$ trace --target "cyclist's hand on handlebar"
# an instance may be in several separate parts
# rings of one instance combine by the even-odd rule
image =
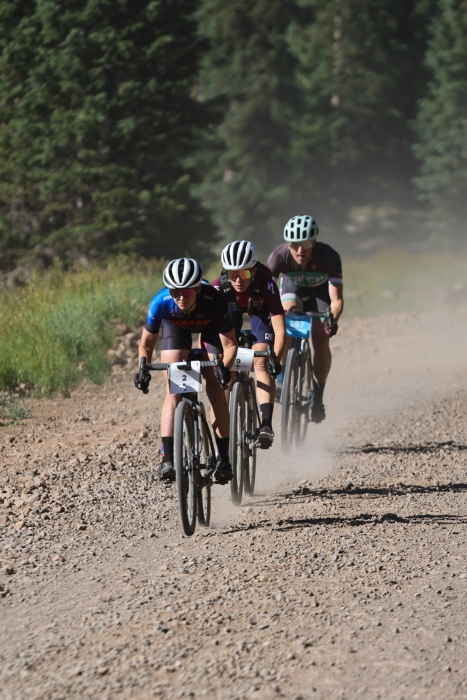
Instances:
[[[337,334],[338,328],[338,324],[336,320],[334,319],[332,315],[331,315],[329,319],[325,322],[324,327],[325,334],[330,338]]]
[[[144,373],[141,371],[134,375],[134,381],[135,387],[139,390],[143,391],[144,394],[147,394],[150,381],[151,381],[151,375],[148,373]]]
[[[281,373],[282,369],[281,365],[274,353],[269,359],[268,362],[268,371],[271,377],[275,378]]]
[[[215,367],[215,375],[221,386],[224,390],[227,389],[231,380],[231,370],[223,365],[218,365],[220,366]]]

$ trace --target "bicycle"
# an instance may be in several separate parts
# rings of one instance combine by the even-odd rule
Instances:
[[[213,484],[212,475],[215,469],[216,457],[213,439],[206,418],[204,406],[198,398],[198,393],[201,389],[201,370],[207,367],[213,367],[215,372],[224,366],[217,356],[213,361],[198,359],[202,352],[192,349],[187,360],[171,363],[147,363],[145,358],[141,358],[139,371],[145,374],[153,370],[167,370],[169,374],[170,393],[183,394],[174,412],[174,461],[180,517],[183,531],[187,536],[193,535],[196,528],[196,518],[201,526],[209,527],[211,512],[211,488]]]
[[[312,319],[318,318],[329,324],[331,316],[329,311],[312,311],[303,313],[289,312],[286,316],[286,334],[292,337],[292,346],[288,351],[282,386],[280,402],[282,406],[281,427],[281,446],[283,454],[289,454],[294,440],[298,447],[304,442],[306,436],[308,423],[310,419],[309,413],[313,397],[312,385],[313,371],[310,346],[308,341],[311,333]]]
[[[260,417],[256,393],[255,379],[248,374],[253,370],[253,363],[254,357],[268,357],[271,361],[275,358],[271,346],[265,351],[253,351],[252,346],[255,341],[251,331],[241,331],[237,355],[233,369],[235,376],[230,389],[230,438],[229,459],[232,467],[233,475],[231,482],[231,495],[232,501],[236,506],[242,503],[243,490],[251,496],[254,492],[256,473],[256,452],[258,445],[258,437]]]

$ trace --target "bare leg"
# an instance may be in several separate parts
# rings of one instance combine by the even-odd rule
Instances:
[[[176,406],[180,399],[180,395],[174,395],[170,394],[167,372],[165,372],[166,382],[166,393],[161,412],[161,436],[173,436],[174,414]],[[161,353],[161,362],[167,362],[167,363],[180,361],[188,358],[189,350],[163,350]]]
[[[206,392],[211,405],[211,420],[214,431],[217,436],[223,438],[229,437],[230,425],[230,420],[229,409],[226,397],[226,392],[224,391],[215,377],[212,369],[208,368],[205,372]]]
[[[260,405],[264,403],[274,403],[275,393],[275,380],[269,373],[267,369],[267,357],[255,357],[254,361],[254,365],[256,380],[256,385],[258,402]],[[268,346],[266,343],[258,343],[253,346],[254,351],[263,351],[267,350]]]
[[[330,370],[332,357],[329,345],[329,338],[324,331],[323,323],[319,322],[314,322],[312,326],[313,363],[313,370],[314,378],[318,383],[325,383]]]

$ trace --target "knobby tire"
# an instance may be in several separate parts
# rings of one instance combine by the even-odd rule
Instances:
[[[245,459],[245,446],[244,442],[245,422],[245,395],[243,383],[237,380],[233,385],[230,401],[230,438],[229,457],[233,473],[233,477],[231,481],[231,494],[232,502],[236,505],[240,505],[242,500],[244,481]]]
[[[194,467],[194,430],[191,404],[183,398],[177,405],[174,416],[174,460],[180,517],[183,530],[186,535],[190,536],[194,533],[196,526],[197,502],[197,486],[198,472]]]
[[[254,494],[255,481],[256,475],[256,446],[255,441],[258,424],[257,405],[255,381],[251,376],[249,379],[249,391],[248,400],[246,404],[247,409],[246,420],[247,432],[252,437],[251,446],[246,448],[245,471],[245,476],[244,480],[245,486],[245,492],[250,495]]]
[[[310,418],[310,406],[308,402],[312,386],[312,372],[311,353],[309,343],[305,342],[303,351],[300,355],[299,362],[300,360],[301,370],[300,374],[301,384],[298,388],[298,394],[300,398],[295,407],[296,413],[296,425],[297,427],[295,437],[297,446],[302,446],[306,438],[308,425]]]
[[[298,366],[299,358],[297,349],[292,347],[288,351],[284,373],[281,397],[282,410],[281,423],[281,447],[283,454],[289,454],[293,443],[297,427],[296,422],[297,418],[296,403],[296,391],[298,379]]]
[[[211,478],[202,485],[202,478],[204,475],[204,469],[198,481],[197,507],[198,519],[198,523],[205,527],[209,527],[211,514]],[[201,404],[200,417],[200,444],[199,463],[205,465],[208,457],[211,457],[212,462],[215,463],[215,454],[213,441],[205,415],[204,406]]]

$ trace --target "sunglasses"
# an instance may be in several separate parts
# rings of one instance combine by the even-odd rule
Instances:
[[[292,249],[297,250],[301,247],[304,249],[308,249],[312,248],[315,242],[315,241],[308,240],[303,242],[295,243],[289,243],[289,245]]]
[[[185,289],[170,289],[170,295],[175,299],[181,298],[182,296],[187,299],[194,297],[196,294],[196,289],[194,288],[187,288]]]
[[[228,269],[227,274],[230,280],[234,280],[238,278],[241,280],[244,280],[251,279],[252,275],[252,271],[249,269],[243,269],[241,270],[229,270]]]

